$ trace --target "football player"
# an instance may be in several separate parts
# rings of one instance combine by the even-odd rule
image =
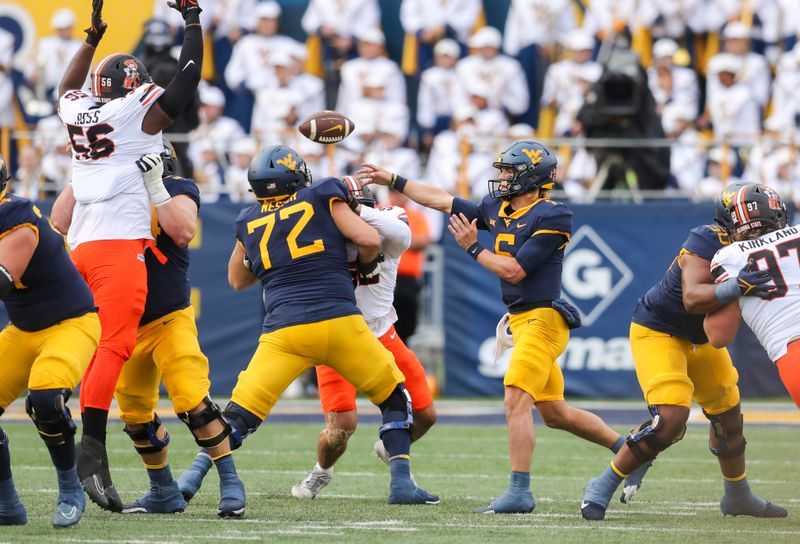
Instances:
[[[414,352],[409,349],[398,335],[393,325],[398,318],[393,306],[394,292],[400,257],[411,244],[411,232],[404,208],[390,206],[375,208],[376,201],[370,190],[353,177],[345,176],[343,180],[347,186],[351,205],[361,218],[376,229],[381,236],[384,259],[376,282],[359,284],[355,289],[356,301],[370,330],[392,354],[397,365],[405,377],[405,383],[412,400],[414,423],[412,431],[412,443],[424,435],[436,421],[435,409],[424,368]],[[325,427],[320,433],[317,448],[317,463],[305,479],[291,489],[292,495],[299,499],[314,499],[321,489],[332,481],[334,464],[346,449],[348,440],[355,430],[357,424],[356,401],[356,388],[330,367],[322,365],[316,367],[320,398],[325,419]],[[373,446],[379,458],[390,465],[389,456],[382,441],[378,439]]]
[[[11,322],[0,332],[0,414],[27,389],[26,408],[48,450],[57,475],[59,494],[52,524],[59,529],[79,523],[85,508],[85,499],[76,469],[74,436],[76,428],[67,405],[72,390],[77,386],[97,347],[101,326],[90,290],[70,261],[61,235],[54,231],[35,205],[28,200],[8,193],[9,172],[5,162],[0,156],[0,294]],[[0,525],[21,525],[27,522],[26,510],[16,494],[11,471],[7,434],[0,428]]]
[[[693,228],[663,278],[639,300],[633,314],[630,330],[630,340],[637,376],[652,418],[631,431],[626,438],[626,443],[601,475],[591,480],[585,488],[581,509],[582,516],[589,520],[602,520],[613,494],[626,475],[642,466],[649,466],[660,452],[682,439],[692,402],[699,404],[710,423],[709,449],[718,459],[724,482],[724,493],[720,505],[723,514],[763,517],[786,517],[787,511],[756,496],[750,489],[745,468],[745,444],[737,373],[726,350],[711,346],[703,330],[703,316],[736,300],[741,293],[754,300],[768,291],[769,274],[744,269],[732,276],[728,282],[715,288],[708,268],[714,254],[729,243],[730,222],[724,210],[725,204],[738,189],[749,185],[739,182],[726,187],[717,200],[714,223]],[[628,502],[636,490],[625,483],[621,502]]]
[[[531,411],[534,403],[546,426],[566,430],[585,439],[617,451],[625,439],[610,428],[596,414],[567,405],[564,399],[564,380],[556,359],[564,351],[569,335],[569,328],[580,325],[577,310],[559,298],[564,250],[571,236],[571,211],[563,204],[547,199],[548,193],[553,186],[557,162],[555,154],[546,146],[531,140],[516,141],[500,155],[494,164],[499,178],[489,181],[489,193],[479,205],[453,196],[442,190],[423,183],[411,181],[371,164],[365,164],[356,174],[364,182],[390,186],[421,205],[451,214],[449,229],[461,247],[480,264],[499,276],[503,298],[510,314],[510,326],[514,339],[513,355],[504,380],[509,447],[512,471],[508,488],[502,496],[475,511],[482,513],[529,513],[535,509],[535,501],[530,489],[531,460],[534,447],[534,426]],[[490,231],[495,240],[493,252],[477,243],[477,228]]]
[[[733,226],[733,244],[719,250],[712,260],[711,271],[719,290],[730,284],[730,278],[742,277],[742,271],[760,269],[768,275],[772,288],[765,297],[737,297],[725,306],[707,316],[704,323],[710,342],[715,346],[726,346],[732,342],[742,319],[746,322],[777,367],[781,379],[795,404],[800,408],[800,352],[797,341],[800,337],[800,326],[797,298],[800,294],[800,226],[787,226],[787,212],[784,204],[777,192],[766,186],[753,184],[739,189],[729,201],[726,209]],[[748,286],[743,284],[743,294],[747,294]]]
[[[236,242],[228,266],[228,281],[236,291],[261,282],[266,312],[258,347],[246,369],[240,374],[230,402],[223,413],[231,424],[234,445],[256,430],[287,386],[310,367],[320,364],[331,366],[380,408],[383,418],[379,433],[389,455],[391,476],[389,504],[438,504],[439,498],[417,487],[411,480],[409,454],[413,423],[412,403],[394,359],[370,330],[357,306],[347,256],[348,240],[359,248],[355,266],[360,283],[373,283],[378,280],[381,268],[381,240],[377,231],[352,212],[348,205],[349,197],[342,182],[335,178],[326,178],[311,185],[311,176],[303,159],[291,147],[279,145],[265,148],[251,162],[247,178],[259,202],[241,212],[236,222]],[[204,472],[201,456],[178,480],[185,497],[191,497],[200,486]]]
[[[196,0],[177,0],[170,5],[182,13],[186,25],[177,74],[165,89],[155,85],[141,61],[131,55],[113,54],[101,59],[91,74],[91,92],[82,91],[96,48],[108,27],[102,18],[103,0],[93,0],[91,22],[86,41],[73,57],[59,86],[59,114],[70,134],[73,168],[72,187],[77,201],[68,234],[73,262],[92,290],[102,325],[102,335],[96,354],[83,379],[80,396],[83,425],[83,435],[77,451],[78,473],[89,497],[102,508],[121,512],[122,503],[111,481],[105,444],[108,411],[119,374],[135,345],[137,327],[145,306],[147,284],[144,248],[153,246],[151,231],[151,203],[160,208],[172,198],[162,184],[145,185],[135,163],[143,154],[161,152],[161,130],[168,127],[194,96],[200,77],[203,47],[199,16],[201,10]]]
[[[200,197],[198,188],[192,180],[176,176],[177,158],[171,144],[165,139],[162,153],[145,155],[138,163],[148,184],[162,183],[171,197],[169,203],[158,208],[153,227],[157,251],[148,252],[145,257],[147,272],[147,300],[138,331],[135,349],[121,372],[115,394],[125,428],[147,469],[151,484],[150,491],[133,503],[124,505],[122,513],[171,513],[183,511],[186,503],[177,484],[172,477],[167,456],[169,435],[155,412],[158,396],[159,383],[163,382],[177,415],[190,429],[198,445],[205,448],[208,462],[216,464],[220,478],[221,500],[217,512],[222,517],[242,517],[245,508],[244,487],[237,475],[228,439],[230,429],[219,408],[209,397],[208,360],[199,347],[193,307],[190,302],[190,286],[188,275],[190,256],[187,246],[195,236]],[[75,201],[68,186],[55,209],[54,225],[66,232]]]

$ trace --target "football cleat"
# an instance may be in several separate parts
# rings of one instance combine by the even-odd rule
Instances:
[[[743,499],[737,499],[731,498],[726,495],[722,498],[720,505],[721,512],[726,516],[730,515],[734,517],[741,515],[747,516],[767,518],[784,518],[788,516],[787,510],[779,506],[763,500],[751,493],[749,496]]]
[[[583,500],[581,504],[581,514],[584,519],[595,521],[603,520],[605,516],[606,507],[594,502]]]
[[[149,491],[133,503],[124,505],[121,513],[128,514],[164,514],[179,513],[185,511],[186,503],[176,481],[173,481],[166,485],[151,484]]]
[[[320,471],[315,469],[308,473],[307,477],[299,483],[293,486],[291,490],[291,495],[300,500],[310,500],[316,497],[320,490],[332,482],[333,476],[333,471]]]
[[[123,504],[111,480],[105,445],[94,438],[84,434],[76,447],[76,463],[78,476],[84,489],[91,500],[103,509],[115,512],[121,512]]]
[[[52,525],[56,528],[67,528],[75,525],[82,519],[83,510],[77,506],[66,502],[60,502],[57,506],[52,518]]]
[[[21,502],[15,492],[14,493],[12,499],[8,503],[0,502],[0,526],[7,525],[26,525],[28,520],[25,507]]]
[[[525,514],[533,512],[536,506],[535,500],[530,492],[524,493],[511,493],[507,490],[503,495],[491,502],[488,506],[476,508],[473,512],[484,514]]]
[[[630,503],[635,494],[636,494],[642,485],[645,474],[653,464],[653,459],[644,463],[634,471],[630,473],[623,483],[623,490],[619,500],[625,504]]]
[[[411,483],[409,479],[402,482],[394,482],[390,485],[390,489],[388,501],[389,504],[406,505],[436,505],[440,503],[440,498],[427,492]]]
[[[244,485],[238,477],[234,478],[228,477],[220,481],[220,490],[221,498],[217,512],[218,516],[224,518],[228,517],[235,518],[243,517],[245,513],[245,492]]]

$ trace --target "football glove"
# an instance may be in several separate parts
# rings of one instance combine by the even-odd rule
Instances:
[[[374,259],[366,263],[363,263],[359,261],[356,262],[356,271],[358,275],[358,284],[363,285],[378,284],[381,270],[381,265],[380,263],[384,261],[384,256],[382,252]]]
[[[103,0],[93,0],[92,5],[91,26],[83,31],[87,34],[85,42],[93,47],[97,47],[107,28],[107,24],[102,19]]]
[[[183,18],[186,23],[199,23],[199,15],[202,11],[197,0],[174,0],[167,2],[168,6],[180,12]]]
[[[154,205],[158,207],[169,201],[171,197],[165,187],[162,179],[164,166],[162,156],[158,153],[151,153],[142,156],[136,163],[137,167],[142,171],[145,185],[147,190]]]
[[[738,274],[736,281],[742,296],[758,296],[761,298],[767,298],[775,286],[771,283],[772,277],[768,271],[758,269],[754,261],[750,260],[744,268]]]

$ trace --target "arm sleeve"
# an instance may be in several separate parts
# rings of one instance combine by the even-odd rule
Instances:
[[[402,209],[393,207],[384,209],[376,210],[367,206],[361,206],[360,216],[363,220],[378,230],[383,239],[383,248],[385,253],[389,256],[395,258],[399,257],[411,245],[411,230],[407,222],[403,220],[407,221],[407,216]]]
[[[484,220],[482,210],[482,204],[478,205],[468,200],[456,197],[454,198],[450,214],[458,214],[463,213],[470,221],[477,218],[477,228],[483,230],[489,230]]]
[[[178,65],[178,71],[161,96],[157,101],[165,114],[174,119],[187,107],[194,97],[200,80],[203,58],[203,39],[202,30],[198,23],[186,28]]]

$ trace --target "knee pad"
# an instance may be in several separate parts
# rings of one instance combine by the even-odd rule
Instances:
[[[222,415],[225,421],[227,421],[230,427],[230,436],[231,448],[235,450],[239,448],[246,437],[250,434],[255,432],[262,422],[260,418],[248,410],[237,404],[231,401],[224,409]]]
[[[709,450],[716,456],[722,458],[735,458],[744,453],[746,446],[746,441],[743,436],[743,417],[740,410],[740,405],[737,406],[721,414],[716,415],[712,415],[703,410],[703,413],[710,423],[711,431],[719,441],[717,449],[713,447],[709,438]],[[730,441],[742,436],[742,444],[734,448],[730,447]]]
[[[222,417],[222,413],[218,405],[207,396],[203,399],[204,409],[195,415],[188,412],[178,413],[178,417],[185,423],[193,435],[198,446],[205,448],[215,447],[231,434],[231,425]],[[197,430],[216,420],[220,421],[224,429],[213,437],[204,438],[197,436]]]
[[[413,426],[413,411],[411,398],[404,385],[400,383],[395,388],[386,400],[379,405],[383,418],[383,423],[379,429],[379,436],[383,436],[384,433],[392,430],[406,430],[410,432]]]
[[[70,389],[47,389],[45,390],[30,390],[26,400],[26,411],[36,427],[40,436],[47,445],[61,445],[75,434],[76,427],[66,403],[71,393]]]
[[[657,432],[664,427],[664,422],[658,410],[657,406],[652,405],[647,408],[653,418],[641,424],[636,428],[630,431],[626,437],[626,443],[634,456],[642,463],[647,462],[653,459],[661,452],[682,439],[685,433],[685,425],[680,435],[675,439],[671,441],[666,441],[659,437]],[[647,452],[642,449],[640,443],[646,444],[654,453]]]
[[[124,431],[134,443],[134,447],[139,454],[150,454],[160,452],[167,447],[170,441],[169,433],[166,433],[164,439],[159,439],[157,435],[157,430],[161,425],[161,421],[157,414],[153,413],[154,417],[152,421],[143,424],[144,429],[133,429],[126,424]],[[141,445],[136,442],[148,441],[150,445]]]

